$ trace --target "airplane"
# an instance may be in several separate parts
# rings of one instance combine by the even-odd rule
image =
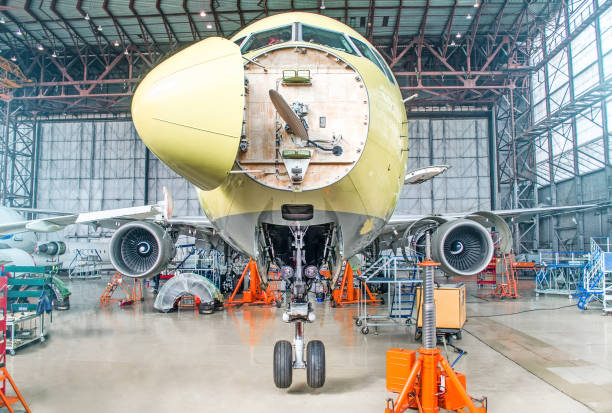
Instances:
[[[0,265],[4,271],[6,265],[26,267],[34,266],[38,264],[45,263],[47,259],[56,259],[66,253],[66,244],[62,241],[51,241],[39,243],[35,232],[18,232],[16,233],[4,234],[0,235]],[[62,310],[66,310],[70,308],[70,302],[69,300],[70,292],[63,282],[53,275],[51,285],[51,298],[55,309]],[[19,212],[11,208],[0,206],[0,225],[13,225],[18,222],[23,222],[24,219]]]
[[[320,340],[304,341],[304,324],[316,320],[309,294],[311,284],[324,266],[331,272],[333,287],[342,269],[343,262],[374,243],[404,249],[409,241],[417,244],[424,231],[432,231],[433,257],[446,273],[466,276],[479,273],[490,262],[494,249],[490,228],[501,234],[502,250],[510,250],[512,241],[506,218],[519,219],[543,212],[564,212],[573,207],[500,211],[477,211],[439,216],[392,216],[404,183],[418,184],[446,169],[430,167],[407,174],[408,122],[399,86],[386,62],[370,42],[350,27],[334,19],[317,14],[296,12],[268,16],[242,29],[231,38],[209,37],[182,50],[152,69],[139,84],[132,99],[132,117],[137,133],[149,149],[164,163],[193,184],[206,217],[172,217],[172,199],[166,194],[164,201],[154,205],[68,215],[0,225],[0,235],[22,231],[51,232],[76,223],[116,228],[110,242],[109,255],[114,268],[129,277],[149,277],[160,272],[173,258],[179,233],[210,239],[218,236],[232,248],[256,260],[262,284],[266,286],[269,265],[277,265],[291,295],[281,319],[295,326],[294,342],[279,340],[274,347],[274,384],[281,389],[291,386],[293,369],[306,369],[308,386],[318,388],[325,383],[325,346]]]
[[[0,237],[0,266],[5,264],[30,266],[35,264],[32,255],[34,253],[37,243],[37,238],[35,233],[27,232],[12,234],[5,234]],[[4,207],[0,207],[0,223],[18,222],[24,219],[20,214],[12,209]]]

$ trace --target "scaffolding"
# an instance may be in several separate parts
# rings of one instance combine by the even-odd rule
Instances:
[[[102,266],[102,260],[99,250],[92,248],[86,248],[82,249],[75,249],[75,255],[69,264],[68,275],[69,279],[96,279],[101,277],[102,273],[101,264]]]
[[[589,253],[581,251],[542,251],[539,255],[539,268],[536,274],[536,285],[535,289],[536,295],[543,294],[566,295],[570,298],[575,294],[580,282],[583,271],[589,260]]]
[[[413,312],[416,294],[416,287],[421,284],[420,270],[417,265],[418,256],[411,256],[383,255],[365,270],[359,278],[362,290],[358,304],[358,315],[355,322],[363,334],[369,334],[369,327],[389,326],[398,325],[402,322],[406,325],[410,325],[413,321]],[[387,287],[386,297],[384,301],[387,305],[385,310],[372,311],[368,309],[368,286]]]
[[[197,248],[194,243],[178,246],[177,258],[175,258],[176,266],[172,272],[177,270],[186,273],[192,273],[203,276],[207,278],[214,283],[217,288],[221,289],[221,283],[222,265],[224,261],[224,254],[215,249]]]

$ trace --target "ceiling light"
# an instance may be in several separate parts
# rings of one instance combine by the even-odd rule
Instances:
[[[199,13],[200,17],[206,17],[207,13],[203,10],[202,9]]]
[[[113,45],[115,46],[113,47],[118,47],[119,46],[119,42],[118,41],[114,41]]]
[[[124,55],[129,55],[129,52],[127,48],[124,50]]]
[[[472,19],[472,15],[468,13],[466,17],[467,20]]]
[[[454,40],[450,43],[450,46],[456,46],[456,44]]]
[[[56,52],[54,51],[51,56],[54,58],[58,57],[57,56]]]
[[[6,22],[3,17],[1,18],[0,19],[0,24],[5,24]]]
[[[326,6],[325,5],[325,0],[322,0],[321,3],[320,8],[321,10],[325,10]]]
[[[101,25],[98,25],[97,28],[98,31],[102,31],[103,29]]]
[[[43,46],[39,44],[37,47],[38,50],[40,51],[44,50],[44,47]]]
[[[17,35],[21,36],[23,33],[19,30],[18,30],[14,33]]]
[[[480,5],[478,1],[475,1],[475,3],[473,5],[474,8],[478,8]]]
[[[10,60],[14,62],[17,60],[15,56],[11,56]]]
[[[85,20],[90,20],[90,18],[88,14],[87,13],[84,17]]]
[[[456,35],[456,39],[457,37],[458,39],[462,37],[461,33],[457,33]]]
[[[212,29],[212,24],[211,23],[207,23],[206,26],[207,29]]]

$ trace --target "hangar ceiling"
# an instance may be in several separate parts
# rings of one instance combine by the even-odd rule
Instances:
[[[529,34],[560,6],[561,1],[489,0],[371,0],[367,1],[317,0],[272,1],[268,0],[205,1],[133,0],[6,0],[0,8],[0,54],[7,59],[13,60],[32,81],[17,89],[5,91],[4,100],[17,101],[23,113],[44,116],[89,112],[124,113],[128,111],[131,94],[141,77],[160,60],[195,41],[211,36],[230,36],[245,25],[269,15],[296,10],[321,13],[346,23],[370,39],[380,50],[395,73],[405,96],[420,94],[411,104],[433,106],[489,105],[506,90],[525,80],[528,68]]]

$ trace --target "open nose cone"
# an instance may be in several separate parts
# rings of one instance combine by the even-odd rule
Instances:
[[[244,109],[244,72],[240,49],[231,41],[216,36],[196,43],[164,61],[147,74],[136,90],[132,103],[132,116],[134,124],[142,140],[152,152],[175,171],[200,188],[206,190],[214,189],[222,183],[233,166],[238,149],[242,129]]]

